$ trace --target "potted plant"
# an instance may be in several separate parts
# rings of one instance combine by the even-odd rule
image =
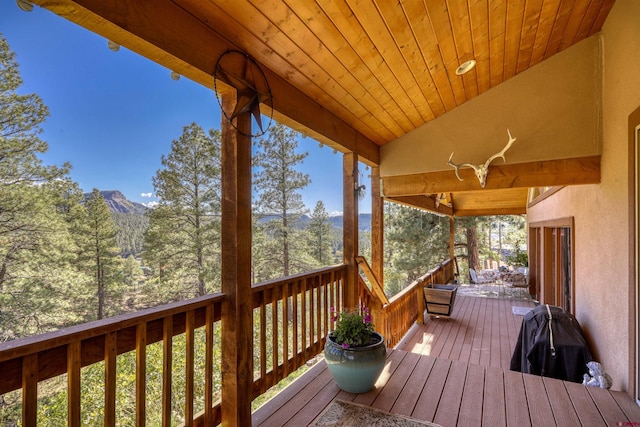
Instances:
[[[386,349],[383,336],[375,331],[371,314],[365,306],[357,310],[336,313],[334,308],[331,308],[331,319],[335,324],[335,329],[327,335],[324,352],[326,363],[337,384],[342,390],[353,393],[363,393],[368,391],[372,388],[383,369],[386,359]]]

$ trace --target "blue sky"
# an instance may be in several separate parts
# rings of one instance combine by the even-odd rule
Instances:
[[[179,137],[184,126],[196,121],[203,129],[220,128],[220,110],[213,91],[183,77],[176,82],[169,77],[171,71],[122,47],[117,53],[108,49],[107,40],[37,6],[29,13],[21,11],[13,0],[0,1],[0,30],[14,52],[24,84],[17,92],[38,94],[51,111],[40,137],[49,144],[49,151],[41,157],[46,164],[61,164],[66,161],[72,164],[71,176],[86,193],[95,188],[102,190],[120,190],[130,200],[146,204],[158,200],[147,195],[154,193],[152,178],[160,167],[161,156],[169,153],[171,142]],[[303,192],[303,199],[308,209],[312,210],[319,199],[323,201],[328,212],[342,211],[342,155],[327,147],[320,148],[317,141],[307,138],[300,140],[299,149],[310,154],[299,169],[310,175],[311,183]],[[360,212],[370,212],[370,202],[367,196],[360,204]],[[362,183],[369,187],[367,172],[363,170],[365,178]]]

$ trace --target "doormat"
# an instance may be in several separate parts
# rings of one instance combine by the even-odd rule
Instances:
[[[441,427],[438,425],[430,422],[422,421],[399,415],[389,413],[367,406],[336,399],[308,426],[313,427],[320,427],[355,426],[362,427],[366,426],[387,427],[422,427],[426,426],[435,427]]]
[[[533,307],[526,307],[512,306],[512,313],[515,315],[523,316],[533,309]]]

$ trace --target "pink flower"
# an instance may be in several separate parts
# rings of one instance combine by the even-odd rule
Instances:
[[[370,314],[366,314],[363,319],[365,323],[371,323],[372,321],[372,316]]]
[[[341,345],[341,346],[343,349],[347,349],[349,348],[349,344],[345,342],[344,341]]]

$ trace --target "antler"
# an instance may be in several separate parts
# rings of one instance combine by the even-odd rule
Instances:
[[[458,179],[462,181],[460,177],[458,172],[460,167],[471,167],[474,171],[476,176],[479,180],[481,187],[484,188],[486,184],[486,179],[488,172],[488,168],[491,162],[497,158],[501,158],[506,161],[504,155],[511,146],[516,139],[511,136],[509,128],[507,130],[509,139],[505,147],[499,152],[490,157],[483,165],[478,165],[478,166],[467,163],[463,163],[458,165],[452,162],[452,158],[454,153],[452,152],[448,162],[449,165],[455,168],[455,172]]]
[[[449,159],[448,164],[453,167],[455,168],[455,173],[457,177],[460,181],[464,180],[460,177],[458,172],[460,167],[469,167],[473,168],[477,175],[478,171],[478,166],[477,168],[474,164],[466,163],[456,164],[452,162],[453,155],[454,153],[452,152]]]

